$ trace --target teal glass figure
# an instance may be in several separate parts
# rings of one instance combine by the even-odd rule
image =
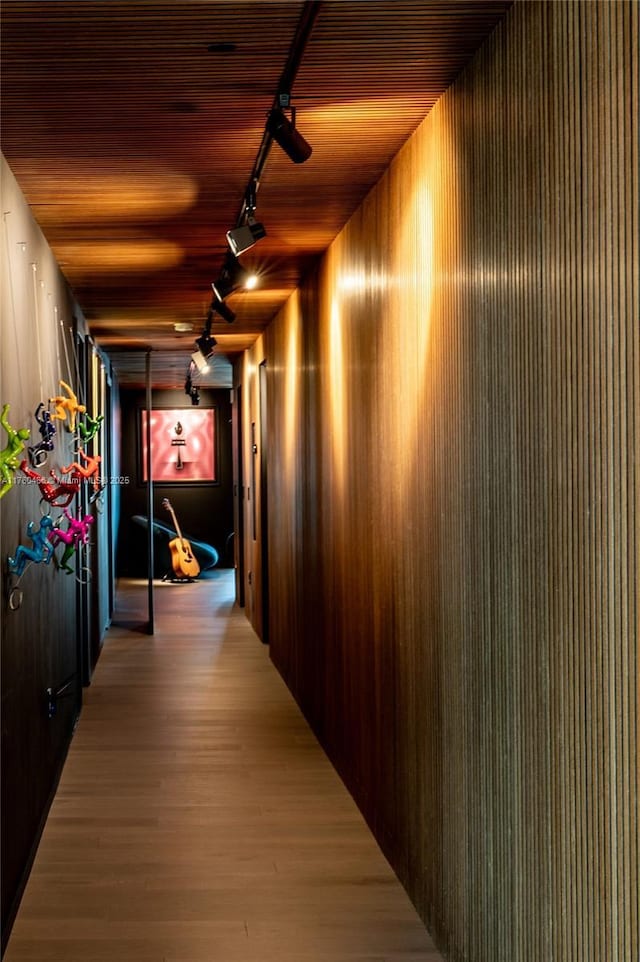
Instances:
[[[28,522],[26,531],[27,537],[32,541],[32,547],[21,544],[17,547],[15,554],[8,557],[8,567],[9,573],[21,578],[28,561],[49,564],[53,555],[53,546],[49,540],[49,535],[53,527],[53,519],[49,516],[44,516],[37,527],[35,522]]]

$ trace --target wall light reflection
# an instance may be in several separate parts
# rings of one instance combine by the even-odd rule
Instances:
[[[300,302],[299,293],[297,289],[287,303],[285,319],[287,331],[285,382],[285,476],[289,479],[294,478],[295,466],[295,453],[298,434],[298,414],[299,410],[298,393],[298,387],[300,375],[299,365],[300,315]]]
[[[329,380],[330,432],[334,472],[335,488],[337,492],[343,493],[346,462],[346,451],[345,434],[347,421],[345,379],[346,377],[342,326],[339,302],[334,298],[331,303],[329,334]]]
[[[338,278],[337,285],[339,291],[345,293],[358,293],[386,291],[390,285],[390,280],[387,274],[383,272],[367,272],[360,270],[361,271],[348,272],[340,274]]]
[[[401,369],[395,373],[401,394],[400,401],[402,416],[394,427],[399,439],[399,456],[409,459],[401,469],[408,472],[422,441],[427,389],[429,346],[434,280],[434,215],[431,191],[427,183],[423,181],[416,185],[415,191],[405,206],[399,233],[399,243],[394,250],[394,278],[398,281],[394,288],[394,305],[391,313],[396,319],[392,336],[397,339],[398,350],[393,353],[400,359]]]

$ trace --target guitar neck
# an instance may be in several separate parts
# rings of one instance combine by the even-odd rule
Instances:
[[[181,541],[183,540],[182,535],[173,507],[169,504],[166,505],[171,515],[178,537]]]

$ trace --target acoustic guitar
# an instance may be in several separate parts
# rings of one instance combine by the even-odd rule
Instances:
[[[169,542],[173,571],[177,578],[196,578],[200,572],[200,567],[193,554],[189,541],[183,538],[181,532],[173,507],[168,499],[164,499],[162,503],[164,508],[170,513],[178,536]]]

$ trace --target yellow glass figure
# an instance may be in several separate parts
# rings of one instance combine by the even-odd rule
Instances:
[[[50,403],[55,404],[55,412],[50,416],[54,419],[66,420],[68,415],[68,427],[71,432],[75,432],[76,414],[86,412],[86,406],[79,403],[76,395],[68,384],[61,379],[58,384],[66,390],[68,396],[60,395],[50,399]]]

